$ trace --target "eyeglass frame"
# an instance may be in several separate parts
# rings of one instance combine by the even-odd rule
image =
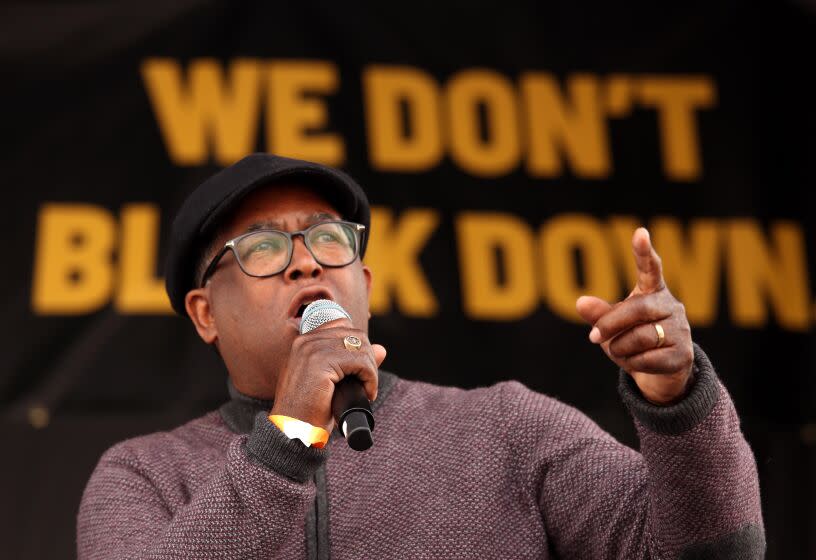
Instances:
[[[203,288],[210,277],[214,273],[218,263],[227,251],[231,251],[240,269],[245,275],[256,278],[265,278],[274,276],[284,271],[290,266],[294,251],[294,237],[300,235],[303,239],[304,245],[314,260],[322,266],[332,268],[341,268],[349,265],[359,256],[366,229],[365,225],[353,222],[341,220],[327,220],[315,223],[302,230],[290,232],[268,228],[261,228],[247,232],[227,241],[218,253],[213,257],[202,275],[199,287]],[[247,272],[244,268],[234,246],[246,237],[259,233],[260,232],[273,232],[283,234],[288,240],[288,254],[285,265],[279,270],[271,274],[258,275]],[[356,242],[354,255],[348,263],[340,265],[330,265],[322,263],[313,252],[306,240],[306,233],[319,226],[333,224],[351,225],[356,237]]]

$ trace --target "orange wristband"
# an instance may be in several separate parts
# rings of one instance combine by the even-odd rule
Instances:
[[[282,415],[268,415],[269,420],[287,436],[291,439],[298,439],[307,447],[323,448],[329,439],[329,433],[324,429],[294,418]]]

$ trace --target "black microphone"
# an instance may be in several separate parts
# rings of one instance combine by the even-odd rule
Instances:
[[[332,401],[332,413],[336,423],[346,439],[349,446],[356,451],[364,451],[373,445],[372,431],[374,427],[374,419],[371,408],[362,384],[355,375],[347,375],[340,382],[336,384]],[[329,300],[322,299],[310,303],[303,312],[300,327],[300,333],[305,334],[327,322],[339,319],[351,319],[347,312],[336,302]]]

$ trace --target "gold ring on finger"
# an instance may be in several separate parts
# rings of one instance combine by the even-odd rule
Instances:
[[[659,348],[663,346],[665,342],[665,333],[663,327],[658,323],[654,323],[653,325],[656,331],[657,335],[657,341],[656,348]]]
[[[352,351],[359,351],[362,345],[361,339],[352,335],[344,337],[343,342],[346,349]]]

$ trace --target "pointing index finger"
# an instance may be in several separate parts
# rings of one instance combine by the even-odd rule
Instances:
[[[652,245],[649,233],[645,228],[641,227],[636,230],[633,235],[632,242],[633,253],[638,271],[637,288],[640,293],[652,293],[660,290],[665,287],[662,271],[662,265],[661,260]]]

